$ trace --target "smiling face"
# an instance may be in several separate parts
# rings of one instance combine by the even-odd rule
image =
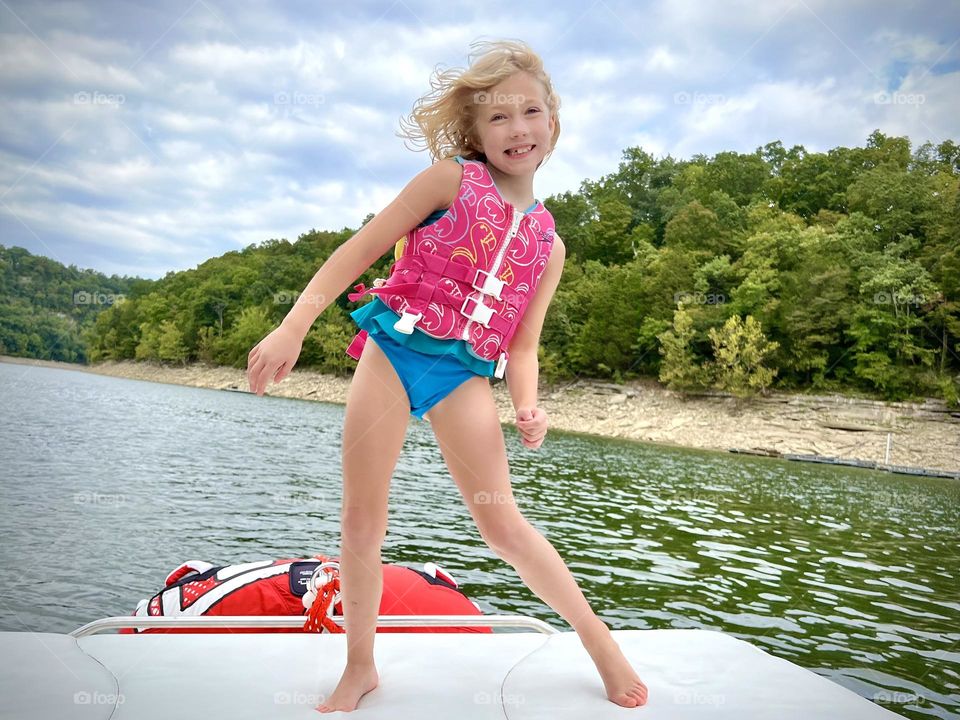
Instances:
[[[475,128],[481,151],[485,154],[488,161],[503,173],[511,175],[533,174],[543,159],[551,150],[556,120],[546,102],[544,86],[537,79],[525,72],[517,72],[488,90],[475,93]]]

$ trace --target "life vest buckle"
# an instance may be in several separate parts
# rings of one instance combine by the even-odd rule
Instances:
[[[480,323],[483,326],[489,328],[489,322],[494,313],[494,308],[486,306],[478,299],[471,296],[467,296],[464,301],[461,307],[460,312],[470,320]],[[474,302],[475,306],[469,314],[465,308],[470,301]]]
[[[501,379],[504,377],[506,367],[508,360],[508,353],[504,352],[501,352],[495,370],[494,377]]]
[[[471,284],[473,288],[485,294],[493,296],[498,300],[502,300],[501,295],[505,282],[487,271],[478,268],[474,279]],[[477,284],[477,280],[482,275],[486,276],[481,287]]]
[[[412,314],[414,313],[404,312],[399,320],[395,322],[393,328],[400,332],[409,335],[413,333],[415,323],[419,321],[422,317],[422,313]]]

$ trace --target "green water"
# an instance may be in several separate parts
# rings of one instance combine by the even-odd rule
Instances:
[[[516,499],[523,514],[547,536],[565,559],[594,608],[614,629],[701,628],[723,631],[828,678],[908,718],[955,717],[960,713],[960,562],[960,483],[946,479],[904,477],[872,471],[658,447],[554,432],[536,453],[522,448],[514,428],[505,427]],[[0,431],[0,503],[4,532],[0,570],[0,629],[66,632],[94,618],[131,613],[138,600],[159,590],[166,572],[188,558],[220,564],[339,551],[340,445],[344,407],[118,379],[69,371],[0,364],[0,392],[5,410]],[[485,612],[528,614],[568,629],[483,543],[443,463],[428,425],[412,421],[391,489],[390,525],[383,561],[416,566],[431,560],[447,568]]]

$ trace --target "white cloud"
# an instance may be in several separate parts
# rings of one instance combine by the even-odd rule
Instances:
[[[840,144],[862,144],[869,133],[865,107],[868,100],[864,95],[850,95],[850,89],[838,87],[835,79],[827,77],[818,84],[800,83],[792,81],[755,84],[734,95],[692,96],[689,104],[679,107],[680,134],[670,152],[675,156],[686,157],[698,152],[710,154],[724,150],[751,152],[757,147],[779,138],[788,147],[794,144],[803,144],[810,150],[822,151]]]
[[[888,57],[929,65],[939,60],[947,49],[943,44],[928,36],[915,34],[906,34],[894,28],[885,28],[875,33],[869,40],[872,44],[876,46],[878,53]]]
[[[960,93],[956,92],[960,84],[960,71],[940,74],[933,74],[918,68],[907,75],[896,91],[883,93],[883,102],[874,106],[875,125],[888,134],[909,136],[915,146],[927,140],[938,144],[948,139],[960,141],[957,136],[957,120],[960,116]]]
[[[645,69],[649,72],[653,73],[658,72],[672,72],[676,70],[679,65],[680,58],[671,51],[669,47],[663,46],[658,46],[651,51],[645,65]]]
[[[960,12],[932,2],[918,9],[891,5],[883,14],[864,0],[838,6],[819,0],[706,4],[692,0],[665,0],[650,7],[532,3],[456,4],[453,10],[411,3],[348,7],[323,4],[306,11],[292,6],[231,5],[229,10],[202,3],[175,11],[163,6],[104,2],[11,5],[32,31],[11,20],[0,51],[0,92],[6,112],[0,115],[0,180],[9,210],[0,205],[2,240],[82,266],[159,278],[170,270],[192,267],[217,254],[279,236],[292,240],[305,230],[356,227],[367,213],[380,211],[428,161],[426,154],[411,154],[395,133],[419,96],[428,91],[434,67],[464,67],[472,39],[501,37],[507,15],[544,59],[562,99],[562,132],[557,150],[534,181],[537,198],[566,191],[615,170],[625,148],[638,145],[656,156],[750,150],[776,139],[818,150],[861,144],[874,128],[922,141],[958,138],[958,72],[943,73],[960,55],[947,28],[957,27]],[[888,85],[923,102],[875,102]]]
[[[111,41],[101,41],[71,33],[52,32],[52,37],[42,40],[29,33],[20,34],[6,33],[0,49],[0,68],[8,69],[2,74],[3,85],[24,86],[30,84],[34,90],[44,90],[38,83],[47,83],[46,88],[60,88],[71,85],[75,90],[98,91],[108,93],[142,91],[142,86],[137,76],[116,62],[118,56],[126,55],[127,47],[122,43]]]

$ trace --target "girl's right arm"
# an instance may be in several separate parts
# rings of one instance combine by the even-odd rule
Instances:
[[[251,391],[261,396],[270,378],[279,383],[293,369],[302,347],[302,340],[319,315],[364,272],[393,246],[399,238],[414,228],[435,210],[448,207],[456,197],[462,179],[462,167],[451,159],[436,162],[413,178],[395,199],[348,240],[336,249],[312,278],[278,328],[261,340],[249,353],[247,373]]]

